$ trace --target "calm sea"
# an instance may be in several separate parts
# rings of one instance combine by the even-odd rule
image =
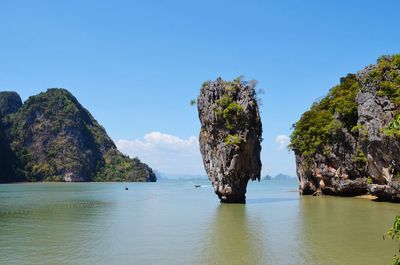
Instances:
[[[0,264],[186,264],[325,264],[390,264],[392,257],[398,250],[396,243],[389,239],[383,240],[383,235],[391,225],[396,214],[400,214],[400,204],[374,202],[359,198],[315,197],[300,197],[297,192],[297,184],[295,180],[281,181],[274,180],[249,183],[246,205],[220,205],[208,181],[161,181],[157,183],[48,183],[0,185]],[[194,184],[201,184],[202,188],[195,188]]]

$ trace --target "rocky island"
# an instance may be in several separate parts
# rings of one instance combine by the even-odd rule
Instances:
[[[17,92],[0,92],[0,179],[1,183],[24,181],[65,181],[69,182],[82,181],[156,181],[156,177],[151,168],[136,158],[131,159],[118,151],[114,143],[104,129],[78,101],[71,93],[64,89],[54,89],[32,96],[23,104]]]
[[[205,82],[202,87],[197,102],[199,117],[201,124],[200,139],[200,149],[202,156],[205,169],[217,195],[222,203],[245,203],[245,197],[248,180],[260,180],[261,163],[260,159],[262,127],[256,95],[255,88],[256,82],[247,82],[243,81],[239,78],[229,82],[219,78],[214,81]]]
[[[322,194],[344,196],[354,196],[368,193],[384,200],[400,201],[400,55],[379,57],[376,65],[369,66],[355,74],[349,74],[340,80],[340,84],[332,88],[323,99],[313,104],[310,110],[304,113],[299,121],[294,124],[290,147],[295,152],[300,193],[305,194]]]

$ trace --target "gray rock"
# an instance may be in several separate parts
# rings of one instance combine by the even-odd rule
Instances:
[[[215,192],[222,202],[233,203],[244,203],[247,184],[249,180],[260,180],[261,163],[260,159],[262,126],[257,102],[255,96],[255,82],[243,82],[239,80],[227,82],[219,78],[212,82],[206,82],[202,88],[198,100],[198,106],[199,118],[201,123],[200,140],[200,149],[207,174],[213,185]]]
[[[390,101],[387,97],[380,97],[377,93],[380,84],[371,82],[366,77],[373,68],[370,67],[365,70],[358,73],[358,77],[362,88],[357,96],[358,110],[358,123],[362,125],[366,130],[367,134],[365,139],[359,139],[363,149],[367,155],[368,161],[367,173],[379,183],[383,183],[390,182],[393,176],[392,172],[400,170],[399,166],[395,161],[400,161],[400,149],[399,142],[385,135],[382,131],[394,118],[396,110],[396,105]]]
[[[355,196],[369,193],[385,200],[399,201],[400,195],[400,186],[398,180],[400,169],[400,143],[397,137],[385,135],[384,130],[395,117],[399,107],[380,91],[382,82],[387,81],[393,82],[394,78],[400,75],[400,69],[393,65],[391,74],[386,73],[372,78],[370,74],[377,66],[372,64],[356,74],[356,79],[359,85],[359,89],[355,101],[357,105],[357,126],[361,127],[359,133],[350,132],[351,128],[342,125],[339,131],[332,132],[332,142],[323,146],[324,152],[318,152],[311,158],[311,162],[295,149],[297,172],[299,183],[300,194],[324,194],[342,196]],[[358,151],[365,155],[365,162],[357,164]],[[339,125],[343,122],[336,112],[334,118]]]
[[[368,182],[367,178],[358,178],[354,180],[337,178],[332,178],[334,179],[331,179],[330,185],[323,187],[323,193],[328,195],[349,196],[356,196],[365,194],[365,190],[367,189],[367,182]]]
[[[400,202],[400,183],[398,182],[391,182],[385,185],[371,184],[367,186],[367,188],[370,194],[377,196],[380,200],[384,200],[391,201]]]

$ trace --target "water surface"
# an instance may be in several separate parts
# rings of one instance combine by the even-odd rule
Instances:
[[[208,181],[161,181],[157,183],[48,183],[0,185],[0,264],[308,264],[390,264],[392,256],[397,252],[395,241],[381,239],[383,235],[392,224],[395,215],[400,213],[400,204],[376,202],[358,198],[317,197],[300,197],[296,191],[297,181],[271,181],[249,183],[246,205],[220,205]],[[203,184],[202,188],[195,188],[194,184]]]

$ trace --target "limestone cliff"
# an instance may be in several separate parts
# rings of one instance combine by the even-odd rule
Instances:
[[[19,163],[19,159],[12,150],[9,142],[6,135],[6,128],[3,122],[3,118],[10,114],[14,113],[18,111],[22,105],[22,101],[20,97],[17,93],[4,91],[5,92],[0,92],[0,183],[16,181],[22,181],[23,177],[18,174]]]
[[[0,156],[7,156],[10,160],[0,166],[0,182],[29,181],[155,181],[155,175],[151,169],[137,159],[131,159],[118,151],[114,143],[109,137],[103,127],[99,125],[89,112],[83,107],[71,93],[64,89],[50,89],[46,92],[30,97],[23,105],[17,93],[4,92],[0,93],[0,105],[2,142],[0,144]]]
[[[294,126],[294,130],[291,136],[291,147],[295,152],[300,192],[304,194],[324,194],[346,196],[362,195],[368,193],[375,195],[383,199],[399,200],[400,161],[400,55],[381,57],[376,65],[369,66],[356,74],[350,74],[341,80],[340,84],[330,90],[329,94],[320,101],[313,104],[310,110],[304,113],[301,118]]]
[[[16,92],[8,91],[2,91],[4,92],[0,92],[0,117],[3,117],[9,114],[11,114],[17,112],[22,105],[22,101],[20,97]]]
[[[215,192],[222,202],[233,203],[244,203],[247,184],[250,179],[253,180],[260,179],[261,163],[260,159],[262,126],[257,102],[255,96],[255,82],[244,82],[239,79],[229,82],[218,78],[217,80],[204,83],[197,101],[199,116],[201,124],[200,141],[200,149],[207,174],[213,185]]]

